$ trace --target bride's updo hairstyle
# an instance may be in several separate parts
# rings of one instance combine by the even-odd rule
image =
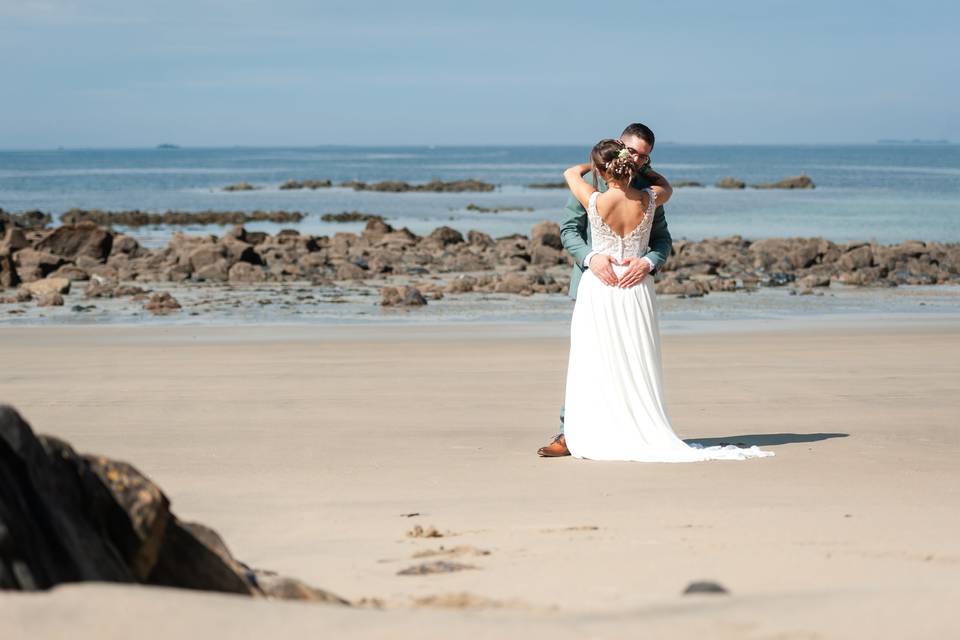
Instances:
[[[591,159],[594,184],[596,188],[598,175],[607,180],[614,179],[629,184],[640,171],[641,166],[633,150],[625,146],[620,139],[604,139],[597,143],[591,151]]]

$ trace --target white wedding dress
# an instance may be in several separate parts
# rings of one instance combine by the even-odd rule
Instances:
[[[605,285],[587,269],[580,282],[571,326],[570,354],[566,386],[564,431],[568,448],[573,456],[586,459],[658,462],[688,462],[710,460],[737,460],[775,455],[757,447],[741,448],[732,445],[704,447],[685,443],[673,431],[663,396],[660,343],[655,290],[652,277],[646,277],[636,286],[626,289]],[[656,205],[654,193],[649,188],[650,202],[641,224],[624,237],[619,236],[601,218],[595,206],[599,193],[591,195],[587,209],[594,250],[618,260],[644,255],[648,244]],[[615,265],[614,270],[619,277],[627,268]]]

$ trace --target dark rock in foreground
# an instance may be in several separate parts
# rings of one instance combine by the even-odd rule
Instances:
[[[0,404],[0,589],[27,591],[44,590],[66,583],[89,581],[147,584],[264,597],[272,597],[349,604],[340,597],[269,572],[253,569],[235,559],[217,533],[201,524],[181,522],[170,509],[170,501],[158,486],[131,465],[99,456],[77,454],[67,442],[48,436],[38,436],[12,407]]]

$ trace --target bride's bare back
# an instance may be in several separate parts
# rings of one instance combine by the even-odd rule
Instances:
[[[615,233],[621,237],[625,237],[642,224],[649,206],[650,196],[648,192],[635,189],[631,187],[626,190],[612,188],[599,195],[596,200],[596,209],[604,223]]]

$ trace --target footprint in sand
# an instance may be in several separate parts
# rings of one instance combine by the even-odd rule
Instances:
[[[412,557],[416,559],[420,558],[435,557],[447,557],[449,558],[467,556],[485,556],[490,555],[490,551],[466,545],[457,546],[448,549],[442,546],[437,549],[433,549],[425,550],[414,553]]]
[[[584,525],[580,526],[573,526],[561,528],[545,529],[541,530],[542,533],[569,532],[586,531],[594,531],[599,530],[599,526],[589,525]]]
[[[434,526],[424,527],[420,525],[416,525],[406,533],[407,537],[414,538],[438,538],[447,536],[456,535],[450,532],[442,533]]]
[[[473,570],[478,569],[478,567],[461,563],[439,560],[437,561],[423,563],[406,568],[397,572],[397,575],[410,576],[415,576],[456,572],[466,570]]]

